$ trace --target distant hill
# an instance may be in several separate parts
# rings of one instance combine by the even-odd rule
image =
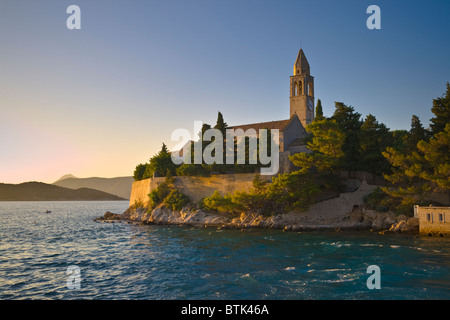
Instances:
[[[53,183],[55,183],[59,181],[64,180],[70,178],[78,178],[71,174],[67,174],[65,175],[64,175],[58,179],[58,180]]]
[[[129,199],[131,192],[131,188],[134,181],[133,177],[129,176],[130,177],[103,178],[96,177],[86,178],[78,178],[71,175],[65,175],[52,184],[55,185],[72,189],[87,188],[95,189],[101,191],[115,195],[116,195],[122,198]]]
[[[71,201],[80,200],[78,201],[87,200],[126,200],[121,197],[93,189],[85,188],[76,189],[76,190],[39,182],[25,182],[27,183],[15,184],[6,184],[0,183],[0,201]]]

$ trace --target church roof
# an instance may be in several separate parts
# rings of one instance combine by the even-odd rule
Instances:
[[[284,129],[289,122],[290,119],[285,120],[273,121],[267,122],[263,122],[250,124],[246,124],[229,127],[235,130],[237,129],[241,129],[245,131],[248,129],[256,129],[254,130],[267,129],[271,130],[273,129],[277,129],[281,131]]]
[[[293,74],[295,75],[300,74],[310,74],[310,67],[305,55],[302,49],[300,49],[296,60],[294,66],[294,70]]]
[[[295,113],[290,119],[274,121],[266,122],[254,123],[250,124],[246,124],[228,127],[235,130],[237,129],[241,129],[245,131],[248,129],[254,129],[257,131],[261,129],[269,129],[267,130],[278,129],[279,131],[283,131],[291,122],[294,118],[298,118],[298,117]]]

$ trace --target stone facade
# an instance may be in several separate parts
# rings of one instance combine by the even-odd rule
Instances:
[[[203,198],[211,196],[217,189],[222,195],[238,191],[249,191],[252,186],[255,173],[243,173],[241,174],[228,174],[212,175],[208,177],[186,176],[180,176],[174,177],[174,186],[190,198],[191,201],[196,202]],[[149,200],[148,194],[153,190],[155,190],[159,184],[165,181],[165,177],[155,177],[134,182],[132,188],[130,199],[130,206],[136,203],[147,205]],[[267,176],[261,175],[260,178],[263,179],[271,180],[272,176]]]
[[[311,123],[314,118],[314,78],[310,74],[310,66],[302,49],[300,49],[293,70],[293,76],[290,77],[290,114],[291,118],[295,114],[298,116],[304,128],[307,124]]]
[[[421,235],[438,236],[450,236],[450,207],[435,207],[431,206],[427,207],[421,207],[416,205],[414,208],[414,216],[419,219],[419,231]]]
[[[267,129],[271,130],[275,129],[279,130],[280,145],[279,148],[280,152],[289,152],[292,154],[307,151],[306,147],[302,141],[306,134],[305,127],[314,120],[314,78],[310,74],[310,66],[302,49],[300,49],[293,70],[293,76],[290,77],[290,115],[289,119],[284,120],[256,123],[240,125],[229,127],[234,130],[241,129],[245,132],[250,129],[254,129],[257,133],[262,129]]]

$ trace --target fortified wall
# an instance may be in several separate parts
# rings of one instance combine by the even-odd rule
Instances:
[[[191,199],[191,201],[197,202],[203,198],[211,196],[217,189],[222,195],[238,191],[249,191],[253,184],[253,180],[256,174],[254,173],[244,173],[240,174],[224,174],[212,175],[208,177],[186,176],[175,176],[174,186]],[[148,203],[149,199],[148,195],[151,191],[156,189],[159,184],[165,181],[165,177],[155,177],[139,181],[133,182],[130,198],[130,206],[136,203],[141,203],[145,205]],[[271,180],[272,176],[267,176],[261,175],[260,178],[263,179]]]
[[[203,198],[211,196],[216,191],[223,195],[237,191],[249,191],[253,185],[253,180],[257,173],[238,173],[234,174],[222,174],[212,175],[208,177],[188,176],[175,176],[174,186],[190,198],[192,202],[197,202]],[[133,182],[130,198],[130,206],[139,203],[143,205],[147,205],[149,200],[148,194],[157,188],[157,186],[165,181],[165,177],[155,177],[139,181]],[[346,173],[345,177],[350,188],[346,191],[351,192],[357,190],[361,184],[362,181],[366,181],[370,185],[384,185],[379,181],[375,181],[375,178],[369,173],[356,173]],[[265,179],[270,182],[273,176],[269,175],[260,175],[260,179]]]

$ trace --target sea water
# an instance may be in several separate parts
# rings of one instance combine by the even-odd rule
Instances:
[[[120,213],[126,210],[128,201],[75,201],[71,202],[0,202],[0,299],[127,299],[243,299],[248,300],[283,299],[450,299],[450,239],[421,237],[409,235],[391,235],[366,232],[283,232],[279,230],[260,229],[240,230],[228,229],[141,225],[122,222],[114,223],[99,223],[92,220],[108,211]],[[369,277],[368,266],[379,266],[380,289],[370,289],[366,283]],[[70,281],[75,275],[78,286],[70,286]],[[70,273],[75,266],[79,274]]]

